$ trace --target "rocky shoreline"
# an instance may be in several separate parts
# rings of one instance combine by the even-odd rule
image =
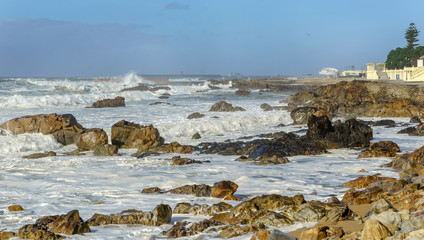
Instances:
[[[331,85],[323,86],[311,85],[301,89],[296,85],[282,86],[253,82],[248,84],[241,82],[234,85],[241,89],[258,88],[285,92],[289,88],[299,91],[285,101],[295,123],[307,125],[307,133],[302,136],[292,132],[279,132],[255,136],[255,140],[212,143],[202,143],[196,146],[182,145],[176,142],[166,143],[154,126],[144,126],[123,120],[116,123],[111,127],[111,143],[104,129],[86,129],[70,114],[51,114],[26,116],[8,121],[0,125],[1,133],[37,133],[50,134],[63,145],[76,144],[80,152],[93,151],[95,156],[113,156],[119,154],[119,149],[128,148],[137,150],[133,157],[141,158],[153,154],[173,153],[180,154],[209,154],[232,155],[239,161],[253,162],[257,165],[272,164],[289,164],[288,156],[321,154],[336,148],[362,148],[362,152],[358,157],[392,157],[393,161],[384,167],[391,167],[399,173],[399,179],[386,178],[375,175],[360,177],[343,185],[350,189],[341,200],[331,196],[326,202],[306,201],[301,194],[292,197],[274,194],[261,195],[250,199],[244,199],[236,195],[237,183],[223,180],[211,186],[200,183],[167,190],[156,187],[144,189],[142,194],[192,194],[196,196],[221,198],[223,202],[209,206],[181,202],[172,210],[168,204],[160,204],[149,213],[133,209],[110,215],[96,214],[87,220],[80,219],[78,209],[62,215],[42,217],[33,224],[25,225],[17,232],[0,232],[0,240],[15,237],[26,239],[64,239],[66,235],[90,233],[90,227],[109,224],[137,224],[155,226],[171,223],[173,214],[206,215],[208,219],[195,223],[174,222],[172,227],[162,233],[164,237],[173,238],[191,236],[204,232],[216,232],[220,238],[230,238],[254,233],[253,239],[422,239],[424,235],[423,225],[424,219],[424,146],[408,154],[397,155],[399,148],[396,143],[387,141],[371,143],[374,134],[371,126],[382,123],[360,121],[353,117],[406,117],[420,120],[423,116],[424,102],[424,85],[399,85],[359,81],[343,81]],[[295,222],[317,222],[316,227],[283,234],[275,228],[291,225]],[[219,102],[209,111],[238,111],[230,103]],[[193,164],[209,164],[193,159],[175,158],[172,165]],[[54,153],[40,153],[37,157],[55,157]],[[21,211],[22,207],[10,206],[9,211]],[[238,200],[239,204],[232,206],[225,200]],[[347,119],[332,122],[335,117]],[[420,124],[414,132],[422,128]],[[385,122],[389,127],[392,122]]]

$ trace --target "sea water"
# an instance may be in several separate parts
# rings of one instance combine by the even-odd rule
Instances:
[[[168,204],[173,208],[180,202],[204,204],[219,203],[221,199],[185,195],[159,194],[141,194],[142,188],[157,187],[167,190],[188,184],[213,184],[218,181],[229,180],[239,185],[236,195],[245,199],[272,193],[290,196],[302,193],[307,200],[326,200],[330,195],[341,199],[345,190],[341,185],[362,175],[380,174],[390,177],[398,177],[394,170],[379,167],[391,158],[357,159],[360,149],[338,149],[322,155],[289,157],[290,164],[259,166],[243,162],[234,161],[238,156],[204,155],[189,154],[180,156],[204,161],[209,159],[210,163],[181,166],[171,166],[170,158],[176,154],[166,154],[138,159],[131,156],[137,149],[120,150],[121,156],[105,157],[96,157],[90,152],[83,156],[70,156],[63,154],[78,148],[74,145],[62,146],[50,135],[36,134],[0,135],[0,230],[16,231],[25,224],[33,223],[41,216],[63,214],[71,210],[78,209],[82,218],[87,219],[95,213],[111,214],[130,209],[150,211],[160,203]],[[275,107],[291,93],[276,93],[253,91],[249,96],[237,96],[231,82],[223,82],[217,85],[219,89],[211,88],[209,80],[200,78],[170,81],[169,90],[149,91],[119,91],[125,88],[136,86],[140,83],[151,84],[134,74],[130,74],[115,82],[96,82],[88,78],[0,78],[0,123],[26,115],[55,113],[60,114],[73,114],[85,128],[103,128],[110,135],[111,126],[122,119],[144,125],[154,124],[166,142],[177,141],[182,144],[196,145],[202,142],[236,140],[242,137],[281,131],[302,133],[306,126],[293,126],[288,111],[264,111],[259,107],[264,102]],[[164,238],[161,232],[169,229],[175,221],[199,221],[209,217],[197,215],[173,215],[172,222],[159,227],[119,225],[92,227],[93,232],[84,235],[70,236],[75,239],[143,239]],[[396,142],[403,151],[411,151],[422,146],[421,138],[396,134],[409,119],[395,119],[399,126],[394,128],[374,127],[374,141],[389,140]],[[97,100],[125,96],[126,107],[96,109],[87,107]],[[209,112],[210,106],[219,101],[225,101],[244,108],[245,112]],[[23,159],[23,155],[54,150],[58,156],[38,159]],[[288,231],[304,226],[310,226],[315,223],[297,223],[279,230]],[[26,210],[21,212],[8,212],[8,205],[20,204]],[[206,114],[204,118],[188,120],[187,116],[195,112]],[[217,233],[201,233],[205,239],[217,238]],[[198,131],[202,139],[192,140],[192,135]],[[164,93],[170,94],[169,99],[158,99]],[[235,239],[250,239],[251,233]],[[229,201],[233,206],[239,202]]]

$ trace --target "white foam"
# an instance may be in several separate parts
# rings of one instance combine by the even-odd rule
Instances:
[[[9,153],[18,153],[36,151],[53,151],[61,148],[62,145],[56,141],[56,139],[51,135],[44,135],[40,133],[36,133],[34,134],[7,135],[0,135],[0,154]]]

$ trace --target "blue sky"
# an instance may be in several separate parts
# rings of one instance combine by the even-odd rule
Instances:
[[[0,0],[0,76],[111,76],[122,75],[132,71],[143,74],[224,74],[237,72],[247,75],[288,75],[315,74],[325,67],[334,67],[341,71],[352,65],[359,69],[369,62],[384,62],[388,53],[392,49],[405,46],[404,33],[410,22],[414,22],[421,31],[419,44],[424,45],[424,1],[412,0],[403,2],[388,0],[321,0],[299,1],[267,0],[194,0],[188,1],[138,0]]]

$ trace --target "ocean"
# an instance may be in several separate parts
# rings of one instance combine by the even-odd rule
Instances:
[[[11,135],[0,135],[0,230],[17,232],[23,225],[33,223],[42,216],[61,214],[77,209],[84,220],[90,218],[94,213],[111,214],[130,209],[150,211],[158,204],[168,204],[173,208],[181,202],[212,204],[223,200],[214,198],[167,194],[142,194],[142,188],[159,187],[167,190],[189,184],[212,184],[224,180],[230,180],[239,185],[236,196],[246,199],[264,194],[278,194],[290,196],[302,193],[307,200],[326,201],[331,195],[341,199],[347,189],[340,185],[363,175],[380,174],[384,176],[398,178],[398,174],[391,169],[379,167],[392,160],[388,158],[360,159],[356,157],[362,149],[338,149],[322,155],[289,157],[290,164],[259,166],[243,162],[233,161],[240,156],[226,156],[207,154],[165,154],[138,159],[131,156],[137,149],[119,150],[120,156],[96,157],[90,152],[83,156],[71,156],[64,154],[78,148],[74,145],[62,146],[51,135],[33,134]],[[125,88],[134,87],[141,83],[153,85],[155,84],[135,74],[129,74],[114,82],[96,82],[91,78],[0,78],[0,124],[14,118],[34,114],[72,114],[84,128],[103,128],[110,137],[111,126],[122,119],[144,125],[153,124],[167,143],[177,141],[181,144],[197,145],[202,142],[219,142],[266,133],[295,131],[304,135],[306,126],[294,126],[288,111],[263,111],[259,105],[266,103],[275,106],[285,105],[281,101],[292,93],[261,92],[257,90],[246,96],[237,96],[230,80],[213,86],[210,77],[173,78],[165,85],[170,88],[156,91],[119,91]],[[136,225],[112,225],[92,227],[93,233],[69,236],[72,239],[145,239],[166,238],[160,233],[171,227],[173,222],[185,220],[191,222],[209,218],[208,216],[174,214],[171,223],[156,227]],[[403,152],[412,151],[422,146],[422,140],[418,137],[396,134],[409,119],[396,117],[397,128],[373,127],[374,137],[372,141],[390,140],[398,144]],[[117,96],[125,97],[126,106],[115,108],[86,108],[96,101]],[[209,112],[210,106],[219,101],[225,101],[244,108],[245,112]],[[179,155],[197,160],[209,160],[209,163],[180,166],[171,166],[170,157]],[[58,156],[36,159],[24,159],[23,156],[53,150]],[[305,226],[311,226],[315,223],[296,223],[295,225],[278,229],[286,232]],[[8,212],[8,205],[20,204],[25,210],[21,212]],[[201,233],[203,239],[217,239],[218,232]],[[188,120],[187,116],[195,112],[206,114],[204,118]],[[192,137],[197,131],[203,137],[194,141]],[[251,233],[234,239],[250,239]],[[158,99],[165,93],[170,95],[168,99]],[[232,206],[239,202],[228,201]],[[199,235],[185,239],[197,239]]]

